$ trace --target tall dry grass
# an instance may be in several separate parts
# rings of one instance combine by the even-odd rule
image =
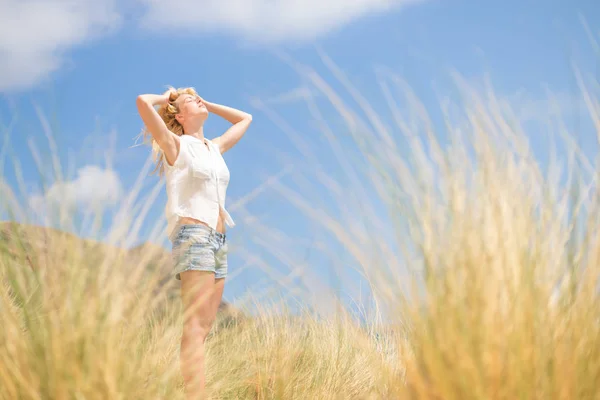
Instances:
[[[329,318],[305,311],[296,315],[272,312],[268,306],[249,318],[219,322],[208,341],[207,381],[212,398],[229,399],[594,399],[600,397],[600,344],[598,198],[596,167],[577,146],[573,133],[556,121],[564,157],[551,158],[547,167],[536,160],[526,131],[511,107],[489,90],[477,90],[461,82],[461,102],[444,108],[444,124],[433,122],[424,106],[395,76],[381,86],[392,110],[391,124],[369,105],[330,60],[323,59],[347,91],[346,99],[311,69],[298,69],[334,110],[338,126],[314,99],[307,99],[310,111],[332,149],[332,157],[348,173],[348,187],[332,179],[317,167],[312,180],[333,197],[337,213],[320,210],[292,185],[278,185],[280,192],[351,255],[353,264],[368,281],[379,312],[363,325],[344,312]],[[0,252],[0,313],[0,399],[147,399],[182,398],[178,359],[181,312],[179,298],[162,286],[161,273],[144,267],[149,259],[133,261],[120,245],[126,238],[103,245],[67,235],[42,233],[30,227],[6,227]],[[594,134],[600,134],[600,108],[594,84],[579,80]],[[2,199],[17,199],[13,189],[3,185]],[[392,96],[392,87],[406,95],[400,106]],[[118,226],[119,238],[135,228]],[[362,156],[350,161],[349,154]],[[345,151],[345,145],[359,152]]]
[[[132,260],[124,250],[84,242],[72,236],[21,225],[3,226],[2,281],[1,307],[3,322],[0,338],[0,397],[7,399],[67,399],[74,398],[97,399],[146,399],[183,398],[178,357],[182,309],[176,291],[160,285],[162,275],[132,267]],[[382,357],[370,335],[350,320],[321,321],[307,313],[306,317],[271,313],[265,310],[251,318],[226,314],[219,318],[208,342],[207,357],[208,382],[212,398],[227,399],[254,398],[379,398],[388,392],[385,377],[399,374],[394,365]],[[135,259],[135,266],[146,265],[148,260]]]
[[[315,97],[306,97],[313,116],[333,147],[338,146],[338,161],[350,182],[346,187],[330,180],[327,169],[315,168],[317,185],[304,180],[300,190],[289,185],[279,185],[280,192],[327,232],[355,261],[354,265],[368,280],[383,320],[397,323],[403,330],[397,338],[408,342],[399,360],[406,372],[405,380],[392,383],[389,397],[419,399],[600,399],[600,257],[598,170],[594,148],[579,148],[580,136],[600,138],[600,106],[597,81],[574,69],[579,91],[570,101],[581,99],[582,108],[554,102],[550,95],[542,121],[521,121],[517,105],[497,95],[488,80],[478,87],[455,75],[460,101],[442,100],[441,120],[421,102],[407,84],[389,71],[381,71],[379,83],[391,111],[393,124],[389,124],[343,73],[328,57],[322,59],[345,91],[345,97],[311,68],[293,64],[311,86],[321,94],[340,118],[336,128]],[[334,206],[328,210],[316,209],[301,193],[332,187]],[[541,162],[535,143],[549,143],[547,162]],[[352,146],[339,145],[339,131],[351,138]],[[363,156],[349,162],[349,148]],[[572,125],[586,131],[569,130]],[[295,141],[303,138],[291,132]]]

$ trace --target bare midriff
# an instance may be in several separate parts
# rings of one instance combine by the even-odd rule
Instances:
[[[182,217],[178,223],[182,225],[187,224],[199,224],[207,226],[209,225],[203,221],[188,217]],[[224,221],[225,219],[222,212],[220,212],[219,217],[217,222],[216,231],[221,233],[225,233],[225,223]]]

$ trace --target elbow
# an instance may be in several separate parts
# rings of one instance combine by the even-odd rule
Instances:
[[[150,109],[152,108],[152,104],[148,101],[148,99],[144,94],[137,96],[136,101],[136,106],[139,112],[141,113],[145,113]]]
[[[232,125],[249,125],[252,121],[252,115],[248,113],[243,112],[242,111],[238,117],[229,121]]]
[[[136,104],[138,107],[143,105],[146,104],[146,100],[144,95],[138,95],[136,99]]]

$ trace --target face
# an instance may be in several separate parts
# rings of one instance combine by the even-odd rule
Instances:
[[[195,96],[190,94],[181,94],[175,102],[178,106],[179,112],[177,116],[177,120],[182,124],[185,120],[194,119],[199,119],[204,120],[208,116],[208,112],[205,105],[202,102],[199,96]]]

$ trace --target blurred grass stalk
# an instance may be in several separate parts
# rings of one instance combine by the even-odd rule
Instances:
[[[391,108],[393,124],[388,125],[325,55],[325,63],[348,92],[347,101],[313,70],[295,65],[303,77],[333,106],[344,125],[336,128],[311,97],[307,104],[332,152],[331,157],[347,171],[348,189],[331,179],[317,162],[314,175],[300,180],[321,183],[335,201],[338,214],[319,209],[298,190],[280,183],[278,190],[341,245],[369,283],[378,307],[365,329],[348,314],[326,319],[307,313],[297,316],[275,314],[265,306],[255,317],[228,327],[217,327],[208,344],[208,382],[215,398],[300,399],[392,398],[425,399],[593,399],[599,397],[600,359],[599,255],[597,166],[587,159],[566,127],[557,120],[554,128],[564,139],[565,159],[552,155],[545,169],[536,159],[528,142],[527,133],[510,105],[497,98],[489,85],[482,91],[457,78],[463,101],[458,105],[443,104],[445,137],[409,88],[391,73],[389,81],[406,95],[401,111],[388,84],[379,81]],[[180,330],[179,300],[160,295],[159,278],[133,265],[120,248],[140,225],[122,226],[123,217],[145,208],[135,203],[131,194],[113,230],[116,234],[102,250],[66,235],[43,235],[41,246],[30,245],[29,231],[16,227],[27,236],[3,236],[0,257],[0,399],[94,399],[181,398],[177,361]],[[595,132],[600,135],[600,109],[595,82],[585,84],[582,77],[579,85]],[[2,184],[2,201],[18,198],[10,187]],[[360,112],[351,109],[349,99],[359,104]],[[344,148],[356,145],[357,153]]]
[[[385,397],[435,399],[585,399],[600,398],[600,309],[598,299],[600,280],[599,193],[596,179],[598,168],[584,153],[595,150],[577,147],[578,132],[570,132],[562,117],[575,107],[546,114],[554,120],[538,121],[537,127],[520,121],[518,108],[498,96],[487,80],[483,90],[455,75],[461,102],[442,102],[443,124],[437,123],[406,83],[388,71],[380,70],[380,85],[392,113],[393,126],[386,123],[383,117],[325,54],[322,60],[349,95],[344,97],[312,69],[290,62],[316,91],[334,108],[341,121],[332,120],[312,95],[306,97],[310,110],[350,183],[345,187],[330,179],[328,166],[316,165],[305,180],[299,179],[301,190],[279,184],[281,194],[327,231],[350,254],[358,270],[368,279],[380,313],[373,322],[401,329],[400,362],[405,368],[405,379],[392,383]],[[575,118],[585,118],[591,127],[587,136],[600,137],[600,107],[597,80],[586,80],[578,69],[574,69],[585,110]],[[303,193],[320,192],[315,187],[330,189],[334,206],[329,212],[315,208]],[[540,162],[529,142],[534,134],[547,134],[551,143],[547,164]],[[305,137],[288,128],[289,136],[308,150]],[[560,107],[550,95],[548,106]],[[393,94],[399,92],[405,96],[399,103]]]

